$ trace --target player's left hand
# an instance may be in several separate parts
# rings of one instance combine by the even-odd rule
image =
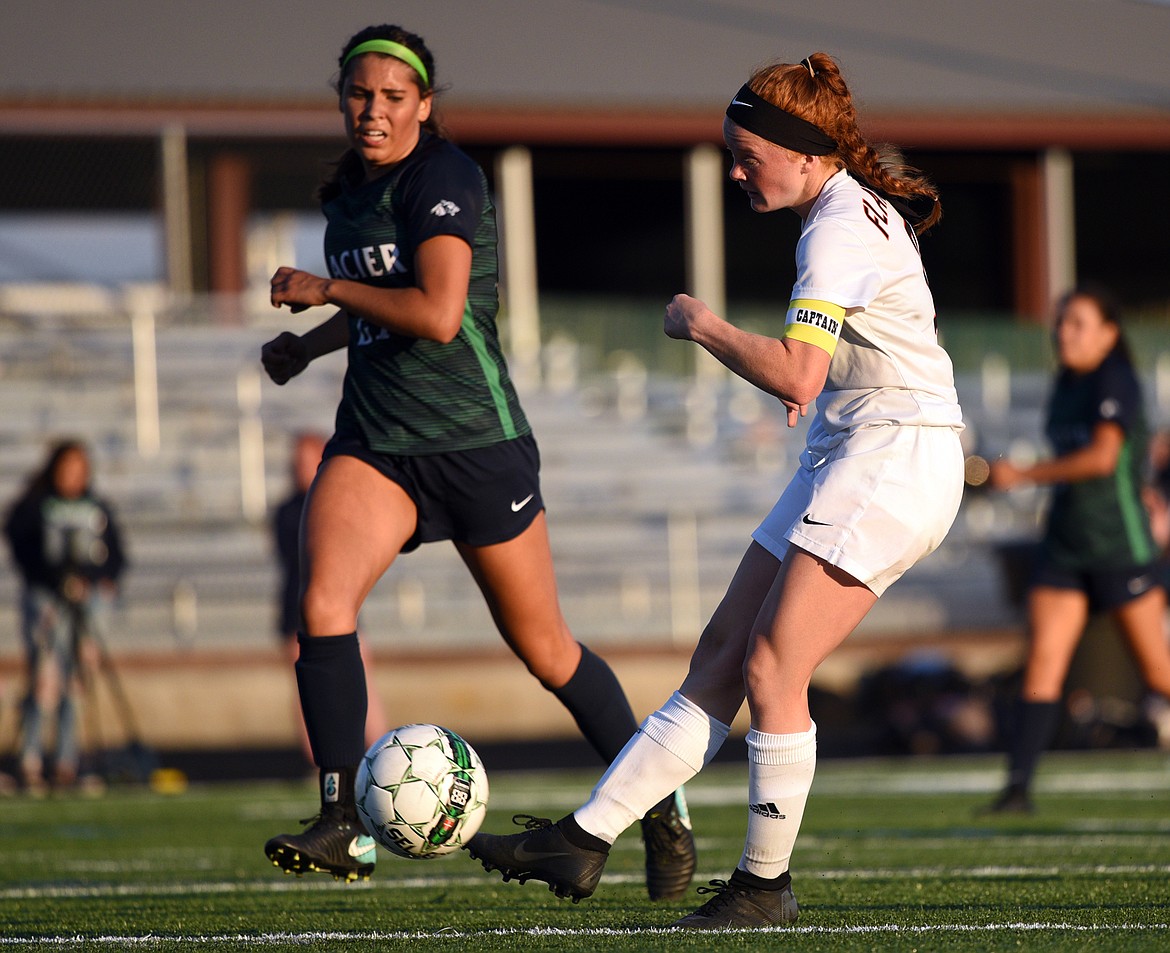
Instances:
[[[270,281],[270,300],[273,307],[288,305],[294,314],[311,307],[329,304],[325,293],[330,280],[290,267],[281,267],[275,272]]]
[[[261,350],[261,364],[269,376],[277,385],[283,385],[304,370],[310,362],[310,357],[303,338],[295,334],[286,331],[264,345]]]

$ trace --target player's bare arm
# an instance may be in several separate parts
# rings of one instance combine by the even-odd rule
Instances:
[[[271,278],[271,301],[274,306],[288,305],[295,311],[311,306],[333,305],[353,315],[402,335],[447,343],[454,339],[461,326],[470,277],[472,250],[466,242],[456,236],[440,235],[421,243],[415,255],[416,285],[402,288],[381,288],[351,280],[324,278],[292,268],[280,268]]]
[[[737,375],[777,398],[787,407],[788,426],[793,426],[824,387],[831,355],[819,347],[789,338],[779,339],[743,331],[716,315],[701,301],[686,295],[676,295],[667,307],[664,328],[668,336],[699,344]]]
[[[995,489],[1009,489],[1022,484],[1046,484],[1075,482],[1109,476],[1116,471],[1126,435],[1120,425],[1106,420],[1095,424],[1090,443],[1068,454],[1028,466],[1019,466],[1008,460],[998,460],[991,463],[990,482]]]

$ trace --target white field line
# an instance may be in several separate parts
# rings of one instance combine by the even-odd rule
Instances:
[[[981,830],[976,840],[983,847],[991,849],[1000,847],[1064,853],[1074,848],[1137,847],[1148,845],[1151,837],[1170,832],[1170,818],[1130,819],[1111,818],[1078,820],[1068,823],[1069,833],[1023,835],[1016,831]],[[211,849],[162,847],[145,849],[135,858],[67,860],[59,864],[60,870],[73,874],[169,873],[179,866],[190,873],[224,866],[223,858],[231,856],[229,848]],[[908,844],[914,851],[953,850],[956,837],[943,830],[930,837],[916,837]],[[839,846],[843,840],[835,834],[810,834],[801,835],[799,843],[803,849]],[[44,858],[40,849],[21,849],[5,853],[5,859],[12,864],[38,865]],[[743,840],[739,834],[725,837],[697,837],[696,842],[701,851],[718,850]],[[614,854],[642,853],[641,841],[633,836],[619,838],[613,847]],[[895,837],[899,828],[872,828],[873,836]],[[386,868],[400,868],[403,864],[391,859]]]
[[[245,893],[275,894],[302,891],[337,890],[337,885],[330,879],[304,880],[288,878],[270,880],[167,883],[64,885],[50,885],[35,887],[12,887],[0,890],[0,900],[53,900]],[[908,868],[858,868],[807,870],[800,877],[807,880],[861,880],[943,878],[952,880],[1049,876],[1170,876],[1170,864],[1126,865],[1063,865],[990,865],[975,867],[924,866]],[[346,885],[345,891],[367,891],[415,889],[430,890],[452,887],[472,887],[485,885],[485,876],[435,876],[370,880]],[[607,884],[641,883],[645,877],[642,873],[619,874],[605,874],[602,881]],[[696,882],[726,877],[726,871],[696,873]]]
[[[814,780],[811,796],[885,797],[892,794],[909,795],[974,794],[991,796],[1002,788],[1004,776],[1002,769],[933,774],[909,771],[904,775],[867,775],[863,773],[840,774],[828,772]],[[1038,775],[1034,788],[1037,796],[1062,795],[1170,793],[1170,770],[1166,771],[1066,773]],[[535,806],[542,810],[560,809],[566,811],[578,807],[588,797],[588,790],[551,787],[534,788],[531,794],[509,789],[493,799],[492,809],[509,811],[530,810]],[[727,783],[705,784],[701,779],[686,786],[687,801],[692,805],[719,806],[747,803],[747,784]]]
[[[814,779],[812,797],[819,794],[858,797],[900,795],[975,794],[991,796],[1001,790],[1004,780],[1004,770],[1000,768],[926,772],[910,765],[902,773],[886,768],[872,772],[852,767],[844,769],[831,765]],[[1170,793],[1170,758],[1164,770],[1111,771],[1106,769],[1081,772],[1042,768],[1035,784],[1036,795]],[[528,794],[520,787],[509,786],[493,793],[492,808],[498,811],[543,810],[573,810],[589,796],[588,785],[570,786],[551,778],[533,776]],[[722,806],[747,803],[747,782],[707,782],[701,775],[686,787],[688,802],[693,805]],[[264,799],[240,808],[239,817],[271,819],[284,800]]]
[[[67,948],[82,942],[89,948],[108,946],[116,949],[167,944],[187,944],[205,946],[228,943],[238,947],[290,944],[310,946],[324,942],[378,942],[435,940],[444,941],[507,937],[630,937],[691,934],[672,928],[621,929],[604,927],[572,929],[543,928],[466,931],[446,927],[438,931],[268,933],[262,934],[204,934],[169,936],[152,935],[67,936],[35,938],[0,938],[0,946],[56,945]],[[899,936],[1049,932],[1089,935],[1170,933],[1170,923],[1082,925],[1057,921],[1017,922],[1000,923],[915,925],[885,924],[830,927],[800,926],[728,931],[733,933],[832,936],[881,934]]]
[[[1143,823],[1137,831],[1115,831],[1101,825],[1086,825],[1085,834],[1021,835],[1008,831],[978,837],[979,846],[988,849],[1011,848],[1015,854],[1026,849],[1036,863],[1052,857],[1064,858],[1073,850],[1082,850],[1088,845],[1098,851],[1108,848],[1134,848],[1148,845],[1152,836],[1170,831],[1170,822]],[[190,862],[184,857],[177,858],[175,850],[164,850],[129,860],[91,859],[67,860],[58,865],[62,873],[78,875],[170,874],[180,865],[190,874],[216,866],[209,861]],[[956,838],[943,833],[929,838],[916,837],[905,845],[920,856],[930,852],[953,852]],[[843,841],[835,836],[807,834],[798,842],[803,851],[840,847]],[[700,853],[727,849],[742,842],[741,835],[722,838],[706,837],[695,838]],[[37,850],[18,850],[5,853],[5,860],[12,865],[37,865],[44,855]],[[613,849],[614,854],[642,853],[641,841],[631,837],[617,841]],[[419,882],[436,884],[456,882],[459,878],[439,875]],[[818,868],[800,864],[801,876],[824,876]],[[389,884],[414,883],[419,878],[385,880]],[[0,900],[10,895],[9,891],[25,888],[0,888]],[[316,882],[332,884],[327,878],[312,878],[304,883]],[[890,868],[904,871],[910,876],[915,868]],[[385,879],[383,868],[379,868],[379,884]],[[401,867],[393,859],[385,867]],[[1060,869],[1071,871],[1078,869],[1061,864]],[[882,836],[893,837],[894,833],[887,829]],[[297,885],[297,880],[289,880],[289,885]],[[123,885],[135,890],[136,884]],[[1049,869],[1032,866],[1032,870]]]

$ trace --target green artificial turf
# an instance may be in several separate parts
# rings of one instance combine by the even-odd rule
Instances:
[[[98,798],[5,799],[0,805],[0,950],[374,950],[577,951],[627,950],[974,951],[1149,951],[1170,949],[1170,758],[1162,752],[1055,754],[1043,761],[1033,816],[979,817],[1001,780],[1002,764],[996,757],[821,762],[793,862],[794,888],[803,910],[797,926],[776,931],[717,935],[665,929],[704,900],[695,892],[676,904],[651,904],[645,896],[636,826],[618,841],[597,894],[577,905],[556,899],[542,883],[505,884],[463,854],[426,862],[403,861],[380,851],[377,872],[369,883],[345,885],[325,876],[288,877],[269,865],[261,850],[265,840],[314,812],[314,791],[308,784],[204,784],[170,796],[136,788],[115,788]],[[729,875],[741,853],[747,773],[742,766],[715,766],[687,786],[700,855],[696,885]],[[558,818],[586,798],[594,773],[494,772],[486,830],[507,832],[516,811]]]

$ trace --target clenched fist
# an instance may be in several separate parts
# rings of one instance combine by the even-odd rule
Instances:
[[[281,386],[305,369],[309,363],[309,358],[304,341],[300,336],[287,331],[262,346],[261,363],[271,380]]]

